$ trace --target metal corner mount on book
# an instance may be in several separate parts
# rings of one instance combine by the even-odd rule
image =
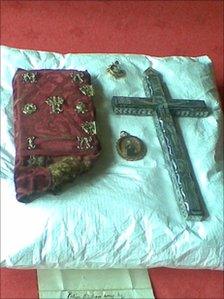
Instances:
[[[204,101],[198,100],[168,100],[165,95],[162,85],[159,73],[152,68],[148,68],[144,73],[143,83],[146,96],[146,98],[130,97],[112,97],[112,103],[113,111],[117,114],[144,116],[152,115],[154,120],[159,141],[163,151],[165,160],[169,168],[170,175],[175,192],[176,198],[182,213],[188,220],[201,221],[206,217],[206,213],[201,193],[195,177],[191,163],[184,143],[175,124],[174,117],[178,116],[189,117],[205,117],[209,115],[209,110]]]

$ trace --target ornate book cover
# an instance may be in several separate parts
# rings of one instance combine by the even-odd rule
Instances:
[[[44,191],[56,190],[66,183],[72,181],[76,175],[89,169],[93,162],[98,156],[100,152],[100,145],[96,134],[95,113],[94,105],[92,99],[94,93],[89,73],[72,70],[36,70],[28,71],[18,68],[13,79],[14,117],[14,131],[16,150],[16,156],[14,176],[17,196],[17,200],[23,202],[28,202]]]

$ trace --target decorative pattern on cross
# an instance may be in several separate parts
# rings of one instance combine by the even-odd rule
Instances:
[[[112,103],[113,111],[117,114],[144,116],[153,116],[158,138],[163,151],[165,160],[169,168],[169,171],[176,197],[181,212],[187,220],[202,221],[206,216],[204,205],[201,193],[195,177],[191,163],[184,143],[175,125],[174,117],[178,116],[189,117],[205,117],[209,115],[209,110],[204,101],[198,100],[168,100],[165,95],[162,85],[159,73],[152,68],[148,68],[144,73],[143,84],[147,98],[133,97],[120,97],[114,96],[112,99]]]

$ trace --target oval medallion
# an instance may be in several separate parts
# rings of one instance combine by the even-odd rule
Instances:
[[[133,136],[129,134],[126,132],[122,131],[120,135],[120,139],[117,142],[116,147],[117,145],[117,150],[120,156],[126,160],[130,161],[134,161],[142,159],[145,156],[146,152],[146,147],[142,140],[135,136]]]

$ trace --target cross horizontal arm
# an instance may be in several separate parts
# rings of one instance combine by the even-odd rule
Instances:
[[[170,100],[168,103],[168,107],[172,116],[192,117],[206,117],[208,116],[210,112],[204,101],[198,100],[181,100],[175,99],[177,100]]]
[[[132,97],[124,97],[114,96],[112,99],[112,107],[113,111],[117,114],[137,115],[141,116],[152,115],[157,105],[150,98]]]
[[[112,103],[113,111],[117,114],[137,115],[142,116],[152,115],[155,110],[159,108],[164,108],[160,104],[156,104],[152,98],[132,97],[128,97],[114,96],[112,99]],[[191,117],[205,117],[209,115],[209,110],[206,105],[204,101],[198,100],[171,100],[164,105],[165,108],[169,108],[170,113],[174,116]]]

